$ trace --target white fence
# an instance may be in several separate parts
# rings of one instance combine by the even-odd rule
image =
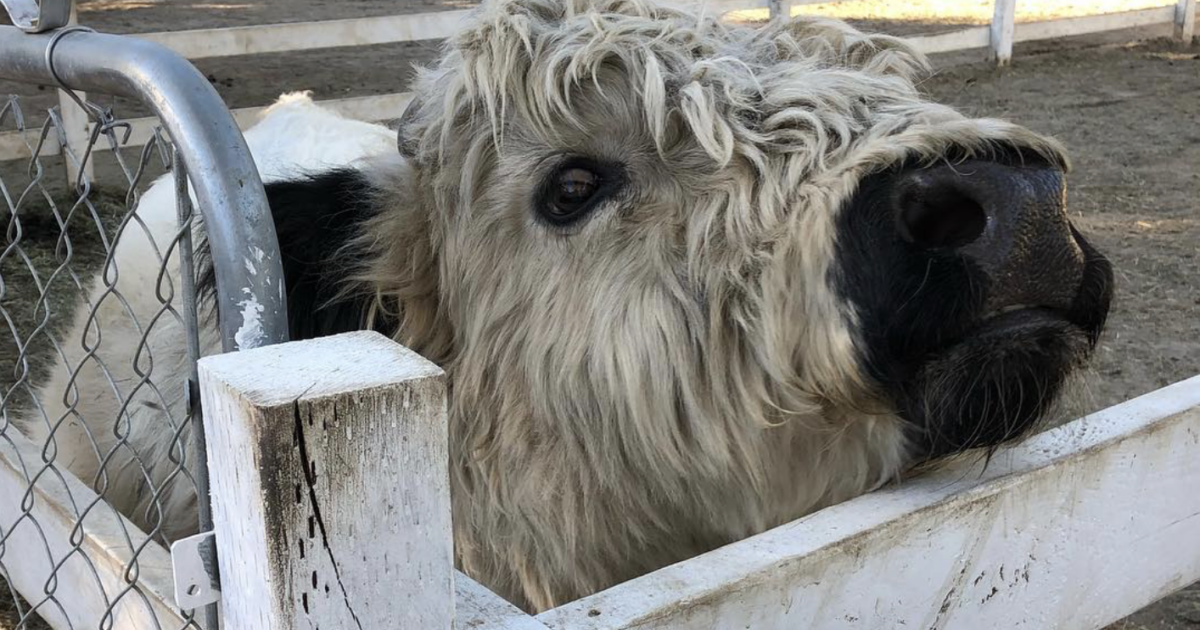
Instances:
[[[201,381],[211,455],[237,464],[213,466],[214,514],[221,569],[225,628],[290,630],[301,627],[509,630],[555,629],[742,628],[1100,628],[1200,578],[1200,376],[1061,426],[997,453],[986,468],[970,460],[845,503],[535,616],[526,615],[452,568],[443,375],[437,367],[376,333],[353,333],[202,359]],[[140,581],[164,628],[184,623],[173,606],[165,552],[143,559]],[[95,554],[103,554],[108,531],[83,531]],[[37,504],[49,521],[62,497],[39,496]],[[14,477],[13,460],[0,450],[0,480]],[[397,518],[381,519],[373,506],[387,503]],[[84,607],[96,604],[80,597],[66,605]],[[0,498],[19,500],[20,494],[0,490]]]
[[[217,506],[215,520],[218,541],[238,540],[237,549],[221,549],[222,576],[247,563],[266,568],[267,584],[229,585],[223,602],[225,618],[233,627],[290,630],[300,609],[319,627],[345,627],[350,601],[361,628],[457,628],[463,630],[772,629],[899,628],[1100,628],[1200,578],[1200,380],[1199,376],[1054,429],[997,453],[985,468],[976,458],[859,498],[535,616],[526,615],[452,568],[441,373],[436,367],[375,333],[353,333],[314,341],[297,342],[201,360],[201,374],[211,452],[238,452],[235,462],[260,461],[259,470],[217,466],[214,489],[231,482],[227,496],[250,497],[247,509]],[[347,478],[327,479],[312,489],[341,531],[383,531],[378,535],[322,539],[330,553],[364,559],[342,595],[318,611],[304,599],[328,578],[324,556],[306,561],[266,540],[312,540],[314,535],[306,501],[296,501],[290,485],[306,483],[305,465],[336,475],[350,472],[321,463],[348,452],[364,465]],[[386,489],[399,499],[397,513],[421,512],[400,531],[374,523],[375,513],[358,509],[365,497],[355,492],[326,492],[331,487]],[[303,447],[287,461],[262,457],[261,449],[291,450],[288,432],[262,430],[295,421],[299,440],[320,439],[326,453],[308,460]],[[378,466],[379,434],[406,445],[393,461],[409,462],[403,471]],[[261,513],[293,513],[272,530]],[[379,555],[400,549],[411,551],[383,566]],[[313,374],[339,375],[311,391]],[[391,571],[384,597],[373,577]]]
[[[141,34],[136,36],[162,45],[189,59],[194,59],[393,43],[446,38],[458,30],[469,9],[417,14]],[[907,38],[917,49],[929,54],[984,48],[1000,66],[1010,63],[1014,42],[1043,40],[1145,26],[1174,24],[1176,37],[1186,42],[1194,38],[1197,0],[1180,0],[1158,7],[1108,14],[1015,24],[1016,0],[996,0],[992,25],[966,28],[945,33]],[[409,100],[407,92],[383,95],[329,100],[321,103],[348,116],[373,121],[395,118]],[[741,10],[769,8],[773,15],[790,14],[793,5],[822,4],[838,0],[699,0],[679,0],[678,5],[703,7],[707,11],[722,13]],[[83,144],[92,132],[87,120],[72,100],[60,93],[60,103],[70,145]],[[0,133],[0,160],[28,157],[25,139]],[[155,118],[131,120],[133,145],[144,143],[154,134]],[[245,128],[253,123],[262,108],[233,109],[234,118]]]

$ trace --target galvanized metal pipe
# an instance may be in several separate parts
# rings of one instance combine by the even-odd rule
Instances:
[[[52,60],[55,72],[66,88],[130,97],[147,104],[158,117],[184,160],[204,222],[215,270],[223,347],[227,352],[288,341],[287,316],[282,267],[274,225],[259,174],[241,133],[218,94],[194,66],[163,46],[126,37],[87,32],[73,32],[62,36],[54,47]],[[0,26],[0,76],[16,81],[54,86],[56,81],[46,61],[53,34],[29,34],[10,26]]]
[[[186,382],[179,384],[187,389],[185,397],[188,415],[191,419],[192,454],[196,462],[193,471],[197,492],[197,512],[199,531],[208,532],[213,530],[209,473],[207,463],[207,444],[200,398],[197,362],[201,357],[200,336],[201,325],[198,320],[197,297],[195,283],[195,266],[192,234],[195,223],[194,210],[189,192],[188,174],[178,147],[173,150],[172,168],[175,186],[178,229],[181,230],[177,248],[180,265],[181,314],[185,327],[188,331],[187,342],[190,368]],[[214,603],[203,607],[205,630],[219,630],[219,607]]]

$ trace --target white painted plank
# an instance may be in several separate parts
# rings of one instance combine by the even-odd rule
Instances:
[[[348,46],[359,46],[445,38],[457,33],[471,10],[450,11],[324,21],[148,33],[135,36],[164,46],[189,59],[193,59],[317,49]]]
[[[72,186],[78,179],[81,173],[89,181],[94,180],[94,161],[88,157],[87,147],[91,137],[90,118],[88,112],[78,105],[65,89],[57,89],[60,114],[66,146],[74,152],[74,160],[68,154],[64,162],[68,186]],[[70,12],[69,25],[78,24],[77,8],[72,4]],[[87,93],[76,91],[75,96],[82,102],[87,103]]]
[[[10,584],[35,606],[45,599],[47,582],[55,564],[62,563],[55,572],[54,599],[38,608],[38,614],[57,630],[69,628],[181,628],[185,622],[173,606],[170,557],[165,550],[104,503],[96,504],[84,517],[80,533],[75,530],[80,513],[98,500],[95,493],[65,470],[42,471],[42,450],[10,425],[0,436],[0,538],[6,537],[0,559]],[[114,604],[114,616],[107,626],[102,625],[106,608],[127,586],[124,577],[135,548],[145,543],[136,563],[137,585]],[[81,536],[81,553],[73,551],[72,536]],[[36,482],[31,495],[26,494],[34,478]],[[22,504],[27,501],[30,508],[27,515]]]
[[[1180,40],[1186,45],[1190,45],[1191,41],[1195,37],[1197,13],[1199,4],[1196,0],[1178,0],[1175,10],[1175,37]]]
[[[729,18],[735,21],[761,21],[768,18],[775,18],[794,17],[803,13],[800,7],[805,5],[828,4],[833,4],[843,0],[718,0],[716,14],[732,13]],[[694,10],[708,5],[710,14],[715,12],[710,8],[715,5],[713,0],[675,0],[667,3]]]
[[[793,1],[792,0],[768,0],[768,10],[770,19],[786,19],[791,17]]]
[[[732,12],[768,8],[770,0],[659,0],[662,4],[703,14],[719,16]]]
[[[411,92],[316,101],[316,104],[353,119],[376,122],[399,118],[412,98]],[[148,117],[129,121],[132,127],[129,146],[140,146],[149,141],[158,122],[156,118]],[[242,130],[246,130],[258,122],[266,107],[251,107],[231,110],[234,120]]]
[[[88,145],[91,139],[90,130],[92,126],[87,112],[76,104],[63,90],[59,88],[59,108],[65,140],[74,157],[67,157],[64,161],[68,183],[76,182],[81,170],[88,180],[94,180],[94,162],[88,155]],[[86,101],[87,95],[83,93],[77,93],[79,98]],[[106,144],[99,141],[98,146]]]
[[[317,105],[338,113],[349,118],[372,122],[379,122],[399,118],[412,98],[411,92],[315,101]],[[159,124],[156,118],[149,117],[129,120],[132,129],[129,140],[129,146],[143,146],[152,137],[154,128]],[[243,131],[257,123],[267,107],[251,107],[231,110],[234,120]]]
[[[990,25],[990,33],[991,59],[999,66],[1006,66],[1011,62],[1014,34],[1016,0],[994,0],[994,9],[992,21]]]
[[[1200,578],[1200,423],[1200,376],[1043,433],[998,453],[986,469],[963,463],[859,498],[539,615],[541,621],[553,629],[675,628],[754,628],[758,630],[809,628],[1099,628]]]
[[[222,591],[222,627],[289,630],[301,627],[451,629],[454,610],[453,564],[444,376],[437,366],[375,332],[359,332],[209,357],[199,363]]]
[[[910,37],[905,39],[918,50],[926,54],[941,53],[976,48],[988,47],[990,40],[990,28],[981,26],[969,28],[942,34]]]
[[[1098,15],[1042,21],[1017,25],[1014,38],[1018,42],[1052,39],[1108,31],[1172,23],[1176,17],[1174,5],[1145,9]]]
[[[413,96],[408,92],[317,101],[317,104],[354,119],[377,122],[399,118]],[[36,142],[38,131],[27,131],[25,138],[17,132],[0,133],[0,160],[29,158],[30,152],[25,143],[27,138],[32,145]],[[128,119],[130,130],[127,147],[143,146],[150,141],[159,122],[156,117]],[[252,107],[231,110],[234,120],[243,131],[257,122],[267,107]],[[58,144],[50,138],[40,154],[45,156],[58,154]],[[107,142],[99,142],[95,149],[105,151],[110,149]]]
[[[41,128],[21,132],[9,131],[0,133],[0,160],[26,159],[31,157],[31,148],[36,149],[41,131]],[[60,154],[60,147],[52,135],[47,140],[41,150],[40,155],[45,156],[51,156]]]
[[[134,36],[165,46],[190,59],[308,50],[348,46],[361,46],[447,38],[459,32],[472,10],[449,11],[349,19],[161,32],[140,34]],[[721,14],[732,11],[764,7],[765,0],[675,0],[666,3]],[[809,0],[800,3],[813,3]]]
[[[456,571],[455,576],[455,587],[456,607],[455,630],[547,630],[546,626],[464,574]]]
[[[326,100],[316,102],[321,106],[326,107],[347,117],[372,122],[378,122],[393,119],[399,119],[413,97],[410,92],[369,96]],[[249,114],[248,110],[234,110],[235,117]],[[242,118],[237,121],[242,125]],[[253,119],[257,119],[256,112]]]

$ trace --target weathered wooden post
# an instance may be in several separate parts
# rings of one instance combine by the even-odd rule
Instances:
[[[1197,0],[1178,0],[1176,8],[1175,21],[1175,37],[1181,41],[1185,46],[1190,45],[1195,34],[1197,8],[1198,4]]]
[[[990,29],[990,55],[997,65],[1002,67],[1010,64],[1012,55],[1015,27],[1015,10],[1016,0],[995,0],[994,7],[994,13]]]
[[[791,17],[792,0],[768,0],[768,6],[769,14],[771,19],[781,19],[786,20]]]
[[[250,630],[292,630],[296,628],[449,630],[454,616],[452,545],[444,374],[437,366],[377,333],[360,332],[204,358],[199,364],[214,508],[214,523],[221,576],[223,627]]]
[[[58,91],[59,110],[63,127],[63,140],[74,154],[76,160],[84,160],[88,153],[88,148],[91,138],[91,121],[87,111],[82,108],[61,87]],[[62,155],[67,178],[68,189],[72,189],[81,172],[89,182],[94,180],[94,155],[81,164],[74,162],[68,152],[64,151]],[[69,24],[74,25],[78,24],[77,8],[71,3]],[[87,94],[76,90],[75,95],[86,103]]]

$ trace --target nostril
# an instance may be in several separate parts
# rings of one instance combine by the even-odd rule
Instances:
[[[987,215],[983,208],[973,197],[951,182],[937,182],[926,185],[910,187],[900,195],[897,215],[898,229],[902,238],[921,247],[961,247],[974,241],[982,235],[987,223]]]

